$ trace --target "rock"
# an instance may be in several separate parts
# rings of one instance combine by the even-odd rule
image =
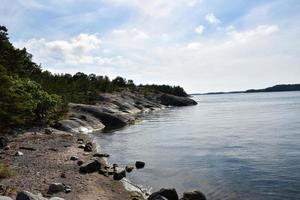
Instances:
[[[130,172],[129,173],[135,168],[133,166],[129,165],[128,164],[125,168],[126,172]]]
[[[192,99],[191,99],[187,97],[181,97],[173,95],[167,94],[163,94],[160,96],[160,100],[161,104],[168,106],[188,106],[195,105],[198,103]]]
[[[168,199],[160,195],[158,195],[154,197],[150,200],[168,200]],[[148,197],[148,199],[149,199],[149,198]]]
[[[108,157],[111,155],[104,153],[96,153],[92,156],[95,157],[99,157],[100,158],[104,157]]]
[[[12,198],[5,196],[0,196],[0,200],[14,200]]]
[[[36,148],[30,147],[26,147],[22,146],[18,148],[20,149],[32,151],[36,151]]]
[[[70,160],[74,161],[78,160],[78,157],[76,156],[72,156],[71,155]]]
[[[88,152],[92,152],[93,151],[93,147],[92,143],[89,142],[85,145],[84,150],[84,151]]]
[[[66,186],[65,189],[65,193],[69,193],[73,190],[71,190],[71,186]]]
[[[171,200],[178,200],[178,195],[175,189],[174,188],[170,189],[167,189],[163,188],[157,192],[152,193],[148,198],[148,200],[159,200],[157,199],[159,195],[166,198],[166,199]]]
[[[120,180],[125,177],[126,177],[126,173],[125,170],[118,170],[114,172],[113,177],[114,180]]]
[[[84,162],[82,160],[78,160],[77,163],[78,166],[81,166]]]
[[[143,195],[138,192],[134,191],[130,192],[130,194],[131,200],[144,200],[144,199]]]
[[[84,164],[82,164],[79,171],[84,174],[87,173],[92,173],[98,171],[101,167],[101,163],[97,160],[92,160]]]
[[[44,133],[49,135],[53,134],[53,129],[51,128],[45,128],[44,131]]]
[[[51,185],[50,183],[48,190],[48,194],[58,193],[59,192],[63,192],[65,188],[65,185],[62,183],[52,183]]]
[[[21,191],[23,192],[18,192],[16,199],[17,200],[47,200],[47,198],[45,198],[39,195],[35,195],[27,191]]]
[[[206,200],[206,198],[204,194],[202,192],[198,191],[195,191],[191,192],[185,192],[183,195],[183,196],[182,200]]]
[[[15,154],[15,156],[23,156],[25,154],[20,151],[17,151]]]
[[[81,144],[77,147],[80,148],[84,149],[85,147],[85,145],[83,144]]]
[[[65,199],[58,197],[53,197],[48,200],[65,200]]]
[[[136,161],[135,165],[137,169],[144,168],[145,164],[145,162],[140,161]]]
[[[116,169],[118,166],[118,164],[114,163],[113,165],[113,169]]]
[[[59,177],[63,178],[66,178],[66,174],[64,172],[60,174],[62,175]]]
[[[8,145],[4,147],[3,150],[5,150],[5,151],[10,149],[10,146]]]
[[[78,140],[77,138],[77,143],[79,144],[83,144],[84,142],[84,140],[79,138]]]
[[[1,149],[7,146],[8,144],[8,139],[5,137],[0,137],[0,149]]]

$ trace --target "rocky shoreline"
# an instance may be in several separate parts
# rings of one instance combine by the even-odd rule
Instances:
[[[104,199],[142,200],[146,196],[136,192],[131,192],[126,190],[120,181],[129,173],[136,168],[142,168],[146,164],[141,161],[137,161],[135,166],[124,166],[120,167],[116,164],[109,166],[105,160],[110,156],[104,152],[96,152],[95,143],[93,145],[91,136],[87,134],[94,131],[120,127],[132,124],[141,113],[161,109],[167,106],[186,106],[198,104],[194,101],[186,97],[181,97],[165,94],[159,94],[148,96],[142,94],[127,92],[110,94],[103,94],[99,96],[99,100],[93,105],[75,104],[71,103],[69,106],[69,114],[68,119],[59,121],[52,127],[44,128],[32,128],[21,134],[14,133],[0,138],[0,160],[3,166],[10,166],[15,175],[4,177],[0,177],[0,200],[9,199],[25,200],[29,199],[38,200],[53,199],[51,200],[68,199]],[[151,200],[166,199],[170,200],[179,199],[175,189],[163,189],[152,194],[147,198]],[[195,191],[190,193],[185,193],[182,199],[186,200],[193,199],[205,199],[205,196],[200,192]]]

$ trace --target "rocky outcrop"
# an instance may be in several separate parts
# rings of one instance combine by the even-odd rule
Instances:
[[[195,105],[198,103],[192,99],[191,99],[187,97],[181,97],[168,94],[161,94],[159,98],[160,102],[162,105],[171,106],[188,106]]]
[[[166,94],[154,94],[150,97],[137,93],[129,92],[113,93],[106,93],[99,95],[95,105],[78,104],[70,103],[69,106],[69,119],[58,121],[54,127],[58,129],[74,133],[86,133],[105,128],[115,128],[124,126],[134,122],[137,114],[140,113],[162,108],[164,105],[169,106],[188,106],[197,104],[195,101],[187,97],[182,97]]]

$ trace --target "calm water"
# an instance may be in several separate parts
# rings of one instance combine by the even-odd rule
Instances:
[[[154,191],[164,187],[175,187],[179,193],[189,190],[197,189],[203,191],[209,199],[214,200],[218,199],[269,200],[300,199],[300,92],[283,92],[275,93],[237,94],[195,96],[194,99],[198,102],[198,106],[165,109],[142,117],[139,123],[110,133],[98,134],[96,140],[104,150],[112,155],[109,161],[125,165],[141,159],[146,162],[146,167],[129,174],[128,178],[136,183],[152,189]]]

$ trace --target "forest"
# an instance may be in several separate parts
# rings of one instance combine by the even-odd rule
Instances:
[[[36,123],[41,124],[50,124],[59,119],[64,117],[67,111],[67,106],[69,102],[89,104],[92,104],[100,93],[107,93],[118,92],[126,90],[130,91],[147,92],[161,92],[181,96],[188,96],[182,87],[165,85],[135,85],[133,80],[127,80],[119,76],[111,80],[108,76],[92,74],[87,75],[83,73],[79,72],[73,75],[69,74],[53,74],[46,70],[42,70],[41,66],[32,61],[32,56],[25,48],[21,49],[15,48],[9,40],[8,31],[5,26],[0,26],[0,118],[0,129],[9,127],[26,126]]]

